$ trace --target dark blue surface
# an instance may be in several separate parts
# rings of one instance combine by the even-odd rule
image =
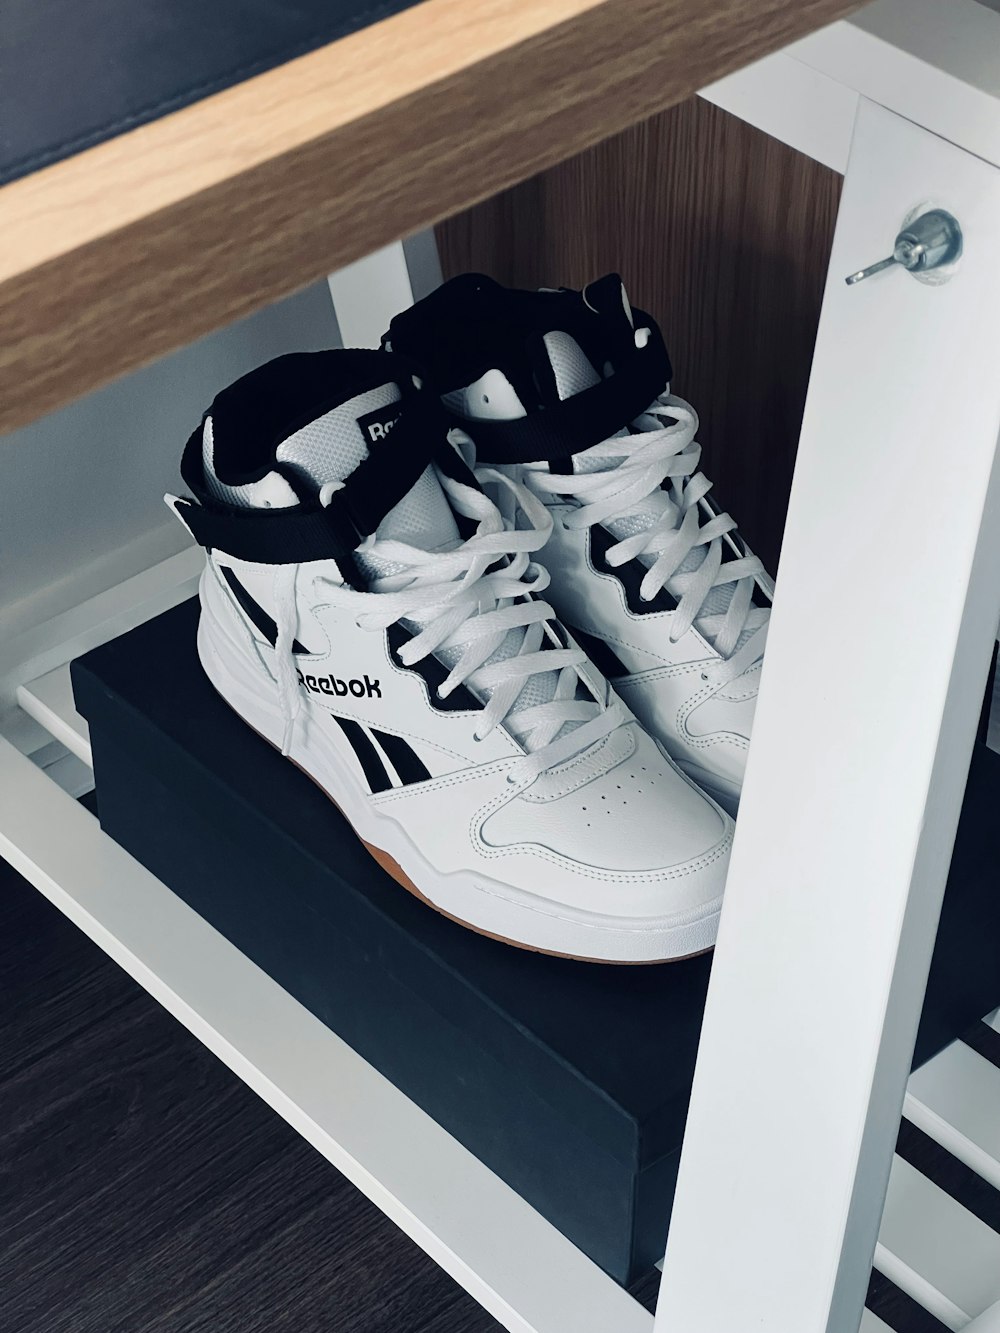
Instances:
[[[275,66],[414,5],[419,0],[0,0],[0,185]]]

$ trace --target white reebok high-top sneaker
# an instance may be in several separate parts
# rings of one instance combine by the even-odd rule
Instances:
[[[648,314],[631,309],[619,276],[612,274],[579,291],[509,291],[481,274],[455,278],[393,321],[384,343],[398,353],[419,354],[437,391],[473,446],[478,467],[505,474],[543,502],[553,521],[553,532],[540,558],[552,577],[549,596],[557,612],[634,713],[686,773],[734,815],[737,809],[750,737],[773,588],[772,580],[709,495],[710,484],[700,471],[696,411],[670,392],[671,367],[658,327]],[[508,521],[522,523],[501,495]]]
[[[390,875],[430,904],[474,929],[526,947],[589,959],[640,962],[685,956],[712,946],[732,838],[732,821],[664,756],[537,595],[549,580],[530,555],[545,543],[551,522],[543,504],[526,495],[523,526],[512,531],[447,441],[444,413],[404,360],[379,350],[287,355],[254,371],[220,394],[187,445],[181,471],[194,499],[166,498],[208,556],[200,587],[199,655],[214,688],[247,722],[309,774],[328,793]],[[511,483],[485,469],[484,478],[505,491]]]

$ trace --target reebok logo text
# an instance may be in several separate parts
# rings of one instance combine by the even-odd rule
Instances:
[[[344,697],[349,694],[357,698],[382,697],[379,679],[373,680],[365,673],[363,679],[355,678],[345,680],[331,676],[321,676],[305,675],[300,671],[296,671],[301,684],[311,692],[329,696]]]
[[[358,418],[358,424],[369,446],[386,439],[399,416],[401,411],[401,404],[397,400],[366,414]]]

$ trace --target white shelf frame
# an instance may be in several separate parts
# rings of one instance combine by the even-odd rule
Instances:
[[[940,458],[907,401],[914,390],[924,413],[952,408],[925,370],[922,339],[939,337],[946,321],[951,363],[984,364],[961,319],[974,304],[895,274],[845,298],[840,273],[878,257],[915,192],[961,200],[960,215],[1000,242],[1000,97],[980,56],[1000,35],[1000,17],[970,0],[884,0],[705,90],[702,95],[847,176],[798,464],[753,756],[712,988],[656,1321],[478,1161],[102,833],[96,821],[26,757],[51,736],[91,763],[86,725],[73,708],[67,665],[71,658],[189,596],[198,552],[184,552],[0,645],[0,845],[0,852],[512,1331],[519,1333],[701,1333],[846,1333],[859,1326],[862,1292],[875,1249],[900,1103],[925,1130],[991,1179],[998,1145],[973,1117],[950,1108],[928,1071],[905,1092],[908,1062],[1000,595],[1000,529],[995,464],[1000,395],[991,381],[961,413],[961,487],[946,492],[959,517],[933,568],[926,550],[895,576],[922,496],[906,485],[874,526],[871,495],[837,482],[831,460],[856,436],[853,464],[899,462],[903,426],[918,439],[911,461],[936,479]],[[828,812],[865,823],[878,747],[867,744],[860,780],[831,741],[810,752],[825,765],[810,796],[794,791],[787,756],[801,754],[802,640],[832,661],[839,630],[814,611],[836,591],[827,539],[833,528],[873,534],[862,581],[869,603],[891,607],[896,632],[910,636],[931,604],[937,631],[912,681],[872,690],[890,649],[873,613],[849,617],[859,649],[821,684],[833,740],[856,708],[889,733],[912,713],[911,764],[887,803],[888,856],[852,881]],[[345,343],[369,346],[412,293],[402,245],[394,245],[329,279]],[[881,905],[849,988],[827,962],[830,941],[851,942],[834,904],[865,904],[877,888]],[[879,377],[840,355],[891,307],[888,324],[905,342],[905,367]],[[791,884],[806,854],[823,862],[810,914],[802,914]],[[821,1125],[809,1173],[787,1171],[781,1159]],[[971,247],[966,262],[1000,305],[1000,287]],[[719,1113],[734,1086],[753,1090],[736,1121]],[[823,1041],[789,1064],[789,1043],[807,1028]],[[1000,1322],[996,1306],[966,1325],[986,1333]],[[746,1034],[756,1026],[769,1041],[748,1060]],[[890,401],[895,435],[869,423]],[[908,1266],[883,1240],[880,1256],[901,1275]],[[775,885],[769,921],[759,909],[763,886]],[[775,916],[787,923],[780,951],[773,948]],[[788,800],[799,817],[786,838]],[[828,506],[823,523],[814,522],[818,497]],[[759,986],[761,959],[767,958],[768,987]]]
[[[892,1150],[1000,602],[1000,389],[987,348],[996,336],[1000,286],[992,253],[1000,237],[1000,92],[973,77],[956,92],[956,64],[972,62],[987,32],[996,53],[1000,19],[979,5],[883,3],[708,91],[712,98],[768,130],[797,105],[782,137],[836,166],[847,150],[845,181],[796,468],[754,739],[705,1019],[657,1312],[657,1333],[727,1333],[744,1326],[774,1333],[836,1333],[857,1327],[883,1209]],[[909,209],[945,199],[964,222],[967,244],[961,267],[948,285],[925,287],[897,271],[848,290],[843,276],[885,252]],[[969,1314],[914,1280],[911,1293],[962,1327]],[[924,37],[957,30],[960,36],[929,49]],[[879,1253],[901,1278],[909,1268],[884,1248]],[[849,142],[843,131],[852,96],[857,107]],[[884,40],[895,16],[901,45]],[[831,96],[831,75],[849,89]],[[821,707],[822,728],[806,725]],[[957,451],[940,452],[945,435]]]

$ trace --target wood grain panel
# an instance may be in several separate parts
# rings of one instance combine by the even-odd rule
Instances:
[[[505,187],[687,95],[724,74],[857,7],[851,0],[481,0],[426,0],[422,5],[0,189],[0,429],[10,429],[386,243]]]
[[[675,367],[674,391],[691,400],[700,414],[705,469],[751,542],[773,568],[779,547],[841,183],[840,176],[695,97],[443,223],[437,231],[445,274],[480,268],[510,285],[580,285],[608,270],[620,270],[633,300],[660,320]]]

